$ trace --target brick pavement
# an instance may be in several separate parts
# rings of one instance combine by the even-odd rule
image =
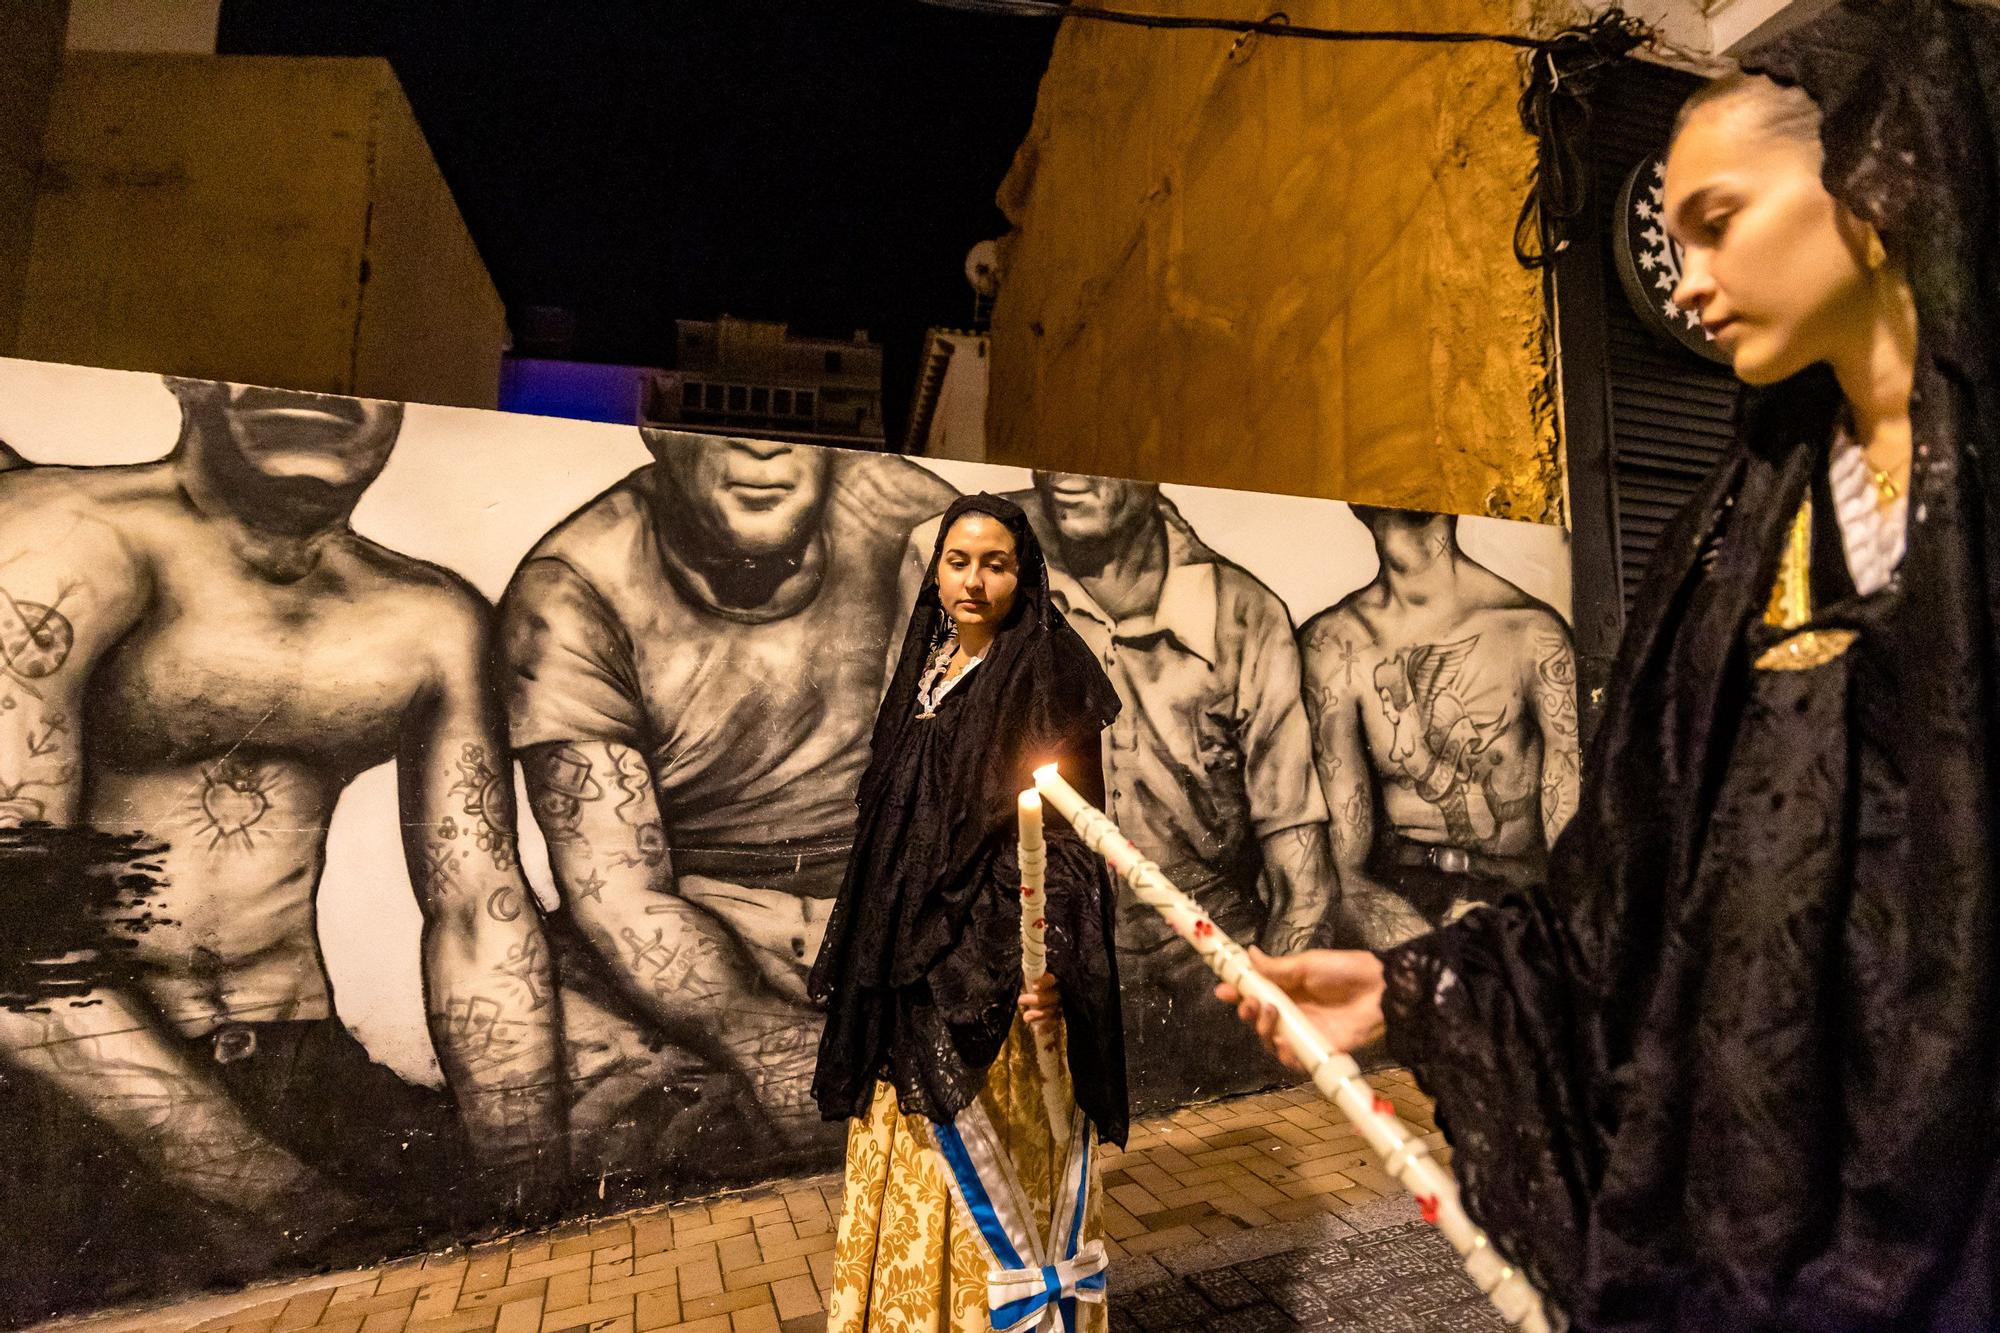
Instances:
[[[1306,1088],[1206,1104],[1135,1124],[1127,1149],[1104,1154],[1105,1227],[1114,1328],[1160,1333],[1312,1327],[1392,1332],[1499,1328],[1451,1255],[1334,1109]],[[818,1333],[823,1327],[841,1185],[837,1174],[641,1211],[356,1272],[268,1286],[174,1307],[48,1326],[107,1333],[595,1333]],[[1387,1069],[1371,1077],[1404,1117],[1443,1153],[1428,1106],[1405,1072]]]

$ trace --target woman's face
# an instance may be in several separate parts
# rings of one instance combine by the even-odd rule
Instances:
[[[1873,325],[1867,228],[1830,195],[1820,179],[1821,155],[1818,145],[1764,127],[1755,95],[1745,94],[1699,108],[1674,141],[1667,160],[1664,198],[1667,230],[1684,248],[1681,280],[1673,294],[1674,303],[1697,314],[1707,330],[1731,357],[1737,377],[1753,385],[1773,384],[1821,361],[1832,360]]]
[[[1018,584],[1018,566],[1014,535],[997,517],[970,511],[956,520],[946,534],[937,570],[940,599],[947,613],[960,627],[977,626],[996,630],[1012,606]]]

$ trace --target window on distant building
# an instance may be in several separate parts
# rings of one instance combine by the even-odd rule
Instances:
[[[751,411],[757,415],[766,415],[770,410],[770,391],[765,387],[760,386],[752,388],[751,395]]]
[[[745,411],[747,406],[747,391],[745,386],[733,385],[728,388],[728,410],[733,413],[740,413]]]
[[[723,409],[724,401],[724,393],[723,386],[708,383],[704,388],[704,405],[707,410],[713,412],[719,412]]]
[[[779,415],[789,415],[793,412],[792,393],[789,389],[781,388],[773,391],[773,411]]]
[[[810,417],[814,415],[814,392],[806,390],[798,390],[795,396],[796,413],[801,416]]]
[[[685,382],[682,387],[682,405],[684,409],[697,409],[701,406],[702,386],[699,382]]]
[[[843,367],[842,353],[838,351],[827,351],[824,356],[824,369],[830,373],[839,373]]]

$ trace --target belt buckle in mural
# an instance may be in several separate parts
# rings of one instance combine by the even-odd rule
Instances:
[[[1427,858],[1435,869],[1448,874],[1467,874],[1471,867],[1470,853],[1464,849],[1454,846],[1434,846],[1427,853]]]
[[[212,1052],[214,1061],[218,1064],[228,1064],[249,1058],[255,1054],[257,1049],[257,1034],[255,1030],[245,1026],[232,1024],[217,1029],[212,1035]]]

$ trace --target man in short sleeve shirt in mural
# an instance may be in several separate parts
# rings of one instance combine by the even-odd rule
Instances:
[[[582,1166],[633,1182],[771,1165],[789,1151],[819,1153],[837,1143],[809,1096],[821,1017],[804,992],[853,838],[855,795],[882,686],[887,641],[908,611],[897,599],[897,564],[914,523],[942,511],[956,492],[932,474],[902,459],[792,444],[646,431],[657,465],[638,471],[554,529],[526,558],[503,602],[510,669],[510,725],[573,931],[563,933],[564,1011],[575,1098],[571,1122]]]
[[[1323,797],[1312,777],[1310,731],[1300,696],[1299,664],[1289,615],[1274,592],[1205,545],[1156,484],[1038,471],[1033,490],[1016,495],[1046,551],[1053,600],[1103,664],[1124,706],[1103,742],[1109,812],[1135,843],[1236,938],[1282,953],[1304,946],[1323,928],[1334,891]],[[1121,892],[1116,929],[1134,1102],[1152,1106],[1259,1085],[1284,1075],[1230,1032],[1230,1012],[1211,998],[1213,979],[1197,956],[1175,938],[1153,910]]]
[[[1570,631],[1559,614],[1467,556],[1457,542],[1457,517],[1356,505],[1351,509],[1372,535],[1381,566],[1376,579],[1306,622],[1300,637],[1318,768],[1333,813],[1333,851],[1345,893],[1375,905],[1362,923],[1368,946],[1386,948],[1471,905],[1543,879],[1547,848],[1576,809],[1579,771],[1574,658]]]
[[[468,1195],[458,1123],[494,1192],[546,1207],[566,1182],[549,957],[515,857],[511,792],[490,655],[490,607],[457,577],[354,534],[347,518],[387,461],[402,424],[400,404],[169,379],[183,414],[180,441],[167,459],[134,466],[20,468],[0,478],[0,823],[137,831],[160,846],[160,923],[132,937],[133,980],[0,1013],[5,1064],[31,1077],[11,1080],[6,1115],[32,1114],[34,1126],[4,1125],[21,1173],[91,1196],[70,1209],[46,1193],[18,1216],[87,1219],[86,1262],[98,1296],[116,1288],[127,1250],[172,1255],[233,1218],[267,1243],[417,1219]],[[316,937],[315,907],[335,801],[359,772],[392,760],[398,766],[405,854],[424,917],[424,988],[449,1100],[376,1064],[342,1024]],[[156,1174],[144,1200],[129,1184],[91,1195],[98,1165],[127,1155]],[[161,1221],[157,1235],[125,1227],[128,1205]]]

